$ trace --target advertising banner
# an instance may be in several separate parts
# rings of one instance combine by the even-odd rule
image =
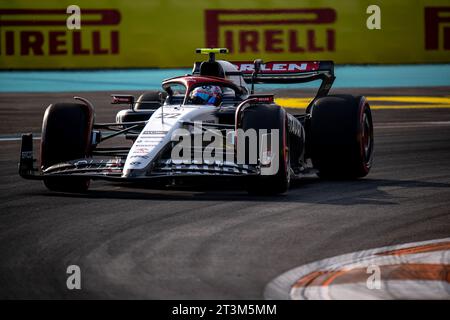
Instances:
[[[104,68],[162,68],[189,67],[196,60],[195,47],[227,47],[230,51],[229,60],[252,60],[258,58],[266,60],[332,60],[341,64],[369,64],[432,63],[450,62],[450,4],[448,0],[356,0],[326,1],[314,0],[294,1],[218,0],[214,1],[200,0],[187,1],[179,0],[136,0],[92,1],[86,0],[70,1],[60,0],[56,1],[10,0],[0,2],[0,69],[79,69]]]

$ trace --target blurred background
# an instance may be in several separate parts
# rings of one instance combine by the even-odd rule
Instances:
[[[395,0],[383,1],[361,0],[329,1],[313,0],[291,1],[220,0],[210,1],[202,0],[188,1],[174,0],[160,1],[156,0],[64,1],[1,0],[0,5],[0,70],[21,72],[0,72],[0,90],[4,92],[75,91],[106,90],[142,90],[159,88],[161,79],[189,71],[194,61],[204,58],[195,55],[195,47],[227,47],[231,52],[225,59],[237,61],[259,58],[265,60],[334,60],[338,66],[356,65],[360,67],[338,67],[336,87],[378,87],[445,86],[450,84],[450,2],[446,0]],[[85,71],[119,69],[120,71],[85,72]],[[51,72],[35,72],[38,70],[54,70]],[[62,70],[76,70],[76,72],[58,72]],[[75,10],[71,5],[78,5],[79,11]],[[370,64],[369,69],[360,66]]]

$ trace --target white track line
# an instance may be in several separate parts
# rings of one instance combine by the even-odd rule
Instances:
[[[21,141],[21,135],[17,134],[18,135],[0,135],[0,142],[18,141]],[[40,140],[40,136],[33,136],[33,140]]]

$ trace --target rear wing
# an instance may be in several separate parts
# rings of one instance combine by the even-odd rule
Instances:
[[[335,79],[334,72],[334,61],[275,61],[263,63],[260,59],[253,62],[246,61],[232,62],[238,70],[238,74],[242,75],[246,83],[254,84],[261,83],[279,84],[302,83],[318,80],[323,80],[317,93],[316,98],[327,95]]]
[[[210,54],[210,60],[202,62],[195,62],[193,70],[193,74],[216,76],[222,77],[241,76],[246,83],[251,84],[251,91],[253,94],[254,84],[284,84],[303,83],[318,80],[322,80],[321,84],[315,98],[318,98],[327,95],[335,79],[334,72],[334,62],[329,60],[317,61],[278,61],[264,62],[259,59],[252,61],[230,61],[238,70],[224,70],[220,61],[215,61],[215,53],[226,53],[226,49],[215,48],[217,49],[196,49],[200,53]]]
[[[240,61],[238,62],[231,62],[243,76],[244,80],[248,83],[254,82],[255,83],[302,83],[312,81],[319,79],[330,78],[334,77],[334,65],[333,61],[282,61],[264,62],[260,61],[258,70],[255,75],[255,62],[250,62]]]

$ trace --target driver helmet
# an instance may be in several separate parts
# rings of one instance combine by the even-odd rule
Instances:
[[[190,97],[193,104],[209,105],[213,105],[218,106],[222,101],[222,91],[219,86],[211,85],[201,86],[196,88],[191,92]]]

